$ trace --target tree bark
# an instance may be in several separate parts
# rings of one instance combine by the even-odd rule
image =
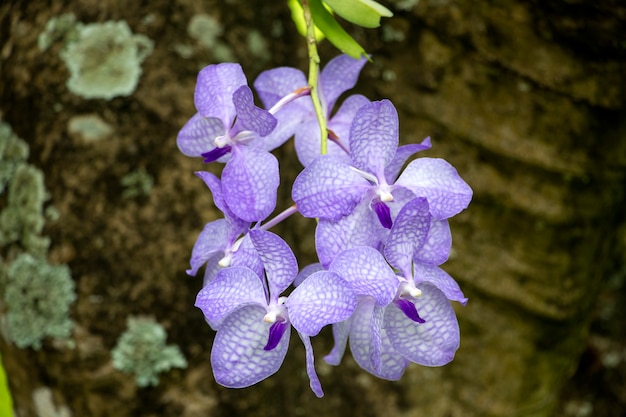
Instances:
[[[47,340],[41,350],[21,349],[0,336],[0,349],[18,417],[37,416],[43,400],[33,393],[49,392],[59,415],[90,416],[268,416],[272,415],[333,416],[554,416],[562,389],[573,372],[586,345],[593,310],[603,285],[625,257],[624,220],[626,161],[626,45],[626,6],[616,1],[454,1],[386,2],[396,13],[377,30],[356,30],[347,26],[373,56],[356,89],[371,99],[390,98],[399,111],[402,144],[419,141],[430,135],[434,146],[426,155],[448,159],[475,191],[470,208],[452,220],[453,254],[444,268],[459,281],[470,302],[457,310],[462,342],[455,361],[442,368],[409,367],[401,382],[380,381],[361,370],[348,355],[337,369],[322,363],[333,342],[327,328],[314,342],[318,370],[326,395],[321,401],[313,398],[304,369],[304,350],[295,337],[283,367],[276,375],[251,388],[235,390],[220,387],[213,380],[209,359],[213,333],[193,304],[202,279],[185,276],[193,243],[205,223],[218,217],[209,192],[192,173],[207,167],[178,153],[175,134],[194,113],[193,94],[197,71],[227,54],[244,66],[250,84],[261,70],[284,65],[306,68],[305,41],[294,31],[285,2],[249,1],[155,1],[144,4],[111,0],[88,2],[51,0],[47,3],[16,1],[0,5],[0,115],[30,147],[29,163],[44,171],[49,205],[59,210],[59,220],[47,223],[43,233],[51,239],[49,262],[70,265],[78,297],[72,308],[74,348]],[[59,55],[58,41],[45,52],[38,49],[37,38],[50,18],[70,11],[83,23],[126,20],[134,33],[143,33],[155,42],[154,52],[142,63],[142,76],[133,95],[106,100],[80,98],[65,88],[69,73]],[[130,316],[151,315],[168,330],[168,343],[181,347],[189,367],[162,374],[159,386],[139,389],[133,378],[112,368],[111,353]],[[276,230],[286,235],[302,265],[314,261],[313,221],[294,217]],[[72,117],[94,113],[113,128],[113,134],[101,141],[86,141],[67,128]],[[208,48],[187,33],[190,19],[201,12],[215,17],[224,30]],[[277,152],[284,172],[277,209],[291,205],[289,185],[299,169],[290,143]],[[126,198],[122,178],[141,169],[155,179],[150,194]],[[336,53],[325,43],[320,47],[324,63]],[[0,251],[5,260],[15,248]]]

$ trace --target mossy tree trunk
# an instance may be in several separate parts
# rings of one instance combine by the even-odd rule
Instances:
[[[190,251],[203,224],[218,217],[209,193],[192,172],[206,167],[179,154],[175,144],[176,132],[194,112],[192,94],[198,69],[228,54],[243,65],[251,82],[261,70],[280,65],[306,67],[306,52],[282,1],[153,1],[146,5],[123,1],[73,2],[54,0],[47,3],[19,1],[0,4],[0,115],[30,147],[30,163],[43,170],[51,204],[61,213],[57,221],[48,223],[43,233],[51,238],[49,262],[69,264],[79,297],[72,308],[74,348],[47,340],[42,350],[20,349],[0,336],[0,349],[19,417],[34,416],[45,401],[76,416],[271,416],[275,415],[332,416],[551,416],[555,413],[561,388],[574,370],[586,340],[591,313],[603,284],[623,254],[626,159],[626,46],[624,42],[626,7],[619,2],[569,1],[454,1],[386,2],[397,14],[379,30],[355,32],[375,60],[366,66],[357,89],[372,99],[390,98],[399,110],[402,143],[417,142],[430,135],[434,145],[427,155],[449,159],[476,192],[471,207],[452,222],[454,254],[444,268],[458,279],[470,302],[458,310],[463,342],[454,363],[439,369],[411,366],[400,382],[379,381],[360,370],[348,356],[338,369],[325,365],[321,359],[333,343],[327,331],[314,341],[319,372],[327,396],[315,401],[304,372],[304,349],[295,341],[279,374],[245,390],[228,390],[214,384],[209,362],[212,333],[193,304],[202,279],[185,276]],[[106,100],[80,98],[66,90],[68,72],[60,58],[58,42],[42,53],[37,46],[37,37],[51,17],[72,11],[80,22],[126,20],[134,33],[142,33],[154,41],[154,51],[146,58],[138,88],[131,96]],[[111,350],[126,326],[127,316],[151,315],[168,330],[168,342],[180,346],[190,365],[163,375],[157,388],[137,388],[133,378],[112,368]],[[313,221],[294,218],[281,229],[306,261],[313,261]],[[114,129],[105,140],[91,141],[70,132],[68,124],[76,115],[95,114]],[[187,25],[199,12],[214,16],[224,29],[208,46],[188,36]],[[288,185],[299,169],[290,145],[278,151],[285,174],[278,209],[290,205]],[[147,172],[155,183],[148,195],[127,194],[123,179],[132,172]],[[321,45],[325,61],[335,54],[328,45]]]

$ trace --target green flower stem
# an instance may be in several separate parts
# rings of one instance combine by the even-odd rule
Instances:
[[[321,147],[320,151],[322,155],[327,154],[327,127],[325,114],[319,97],[318,84],[319,68],[320,60],[317,49],[315,37],[315,26],[312,17],[309,5],[308,0],[301,0],[306,28],[306,36],[309,60],[309,68],[308,81],[310,88],[310,93],[320,129],[321,139]]]

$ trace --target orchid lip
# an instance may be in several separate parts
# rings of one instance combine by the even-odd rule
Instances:
[[[280,342],[283,336],[289,325],[288,321],[282,318],[280,320],[274,322],[270,328],[269,331],[268,341],[266,345],[263,349],[267,351],[273,350]]]

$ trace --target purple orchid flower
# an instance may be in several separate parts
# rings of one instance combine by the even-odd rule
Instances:
[[[177,145],[183,154],[194,157],[204,157],[204,162],[222,161],[227,163],[221,176],[224,186],[224,198],[231,209],[238,217],[250,222],[262,220],[270,214],[275,207],[277,190],[279,182],[278,163],[275,157],[260,145],[252,146],[261,137],[267,136],[275,128],[277,121],[270,113],[254,105],[252,92],[247,85],[246,78],[239,64],[224,63],[205,67],[199,73],[194,96],[194,102],[198,113],[187,122],[178,134]]]
[[[211,361],[216,381],[225,387],[240,388],[250,386],[274,374],[281,366],[288,348],[291,325],[295,328],[305,346],[307,371],[311,388],[319,398],[324,395],[314,367],[314,360],[310,337],[318,334],[323,326],[345,320],[351,315],[356,306],[356,297],[346,284],[337,274],[327,271],[318,271],[307,277],[287,298],[279,295],[292,284],[298,272],[297,261],[289,246],[277,235],[256,228],[248,233],[263,263],[265,273],[260,276],[245,266],[235,266],[221,270],[215,279],[207,284],[197,296],[196,306],[202,310],[206,319],[217,331],[211,355]]]
[[[322,264],[327,265],[337,253],[350,247],[360,245],[377,246],[385,237],[393,223],[393,218],[406,202],[418,196],[427,197],[434,219],[441,220],[453,216],[468,206],[473,192],[451,165],[442,159],[420,158],[411,162],[398,178],[402,165],[416,152],[431,148],[430,139],[426,138],[422,143],[398,147],[398,117],[394,105],[387,100],[365,104],[356,114],[350,132],[351,163],[331,155],[323,155],[317,158],[299,174],[294,183],[292,197],[297,204],[299,211],[306,217],[316,217],[320,219],[316,235],[318,255]]]
[[[224,218],[207,223],[199,235],[193,247],[190,262],[190,268],[186,271],[188,275],[195,276],[200,268],[206,264],[204,279],[205,284],[214,279],[220,269],[231,265],[246,266],[260,274],[263,268],[260,259],[249,238],[246,234],[250,226],[250,222],[246,222],[235,215],[226,204],[222,183],[216,176],[208,172],[201,171],[195,173],[210,188],[215,206],[224,214]]]
[[[329,61],[319,76],[319,92],[324,114],[328,121],[327,126],[335,140],[328,143],[328,154],[347,160],[348,145],[346,141],[352,120],[358,109],[370,101],[362,95],[353,95],[347,98],[335,114],[331,116],[332,111],[340,95],[355,86],[359,74],[366,61],[365,57],[357,60],[345,55],[340,55]],[[301,98],[294,101],[274,114],[279,121],[276,130],[270,136],[270,142],[282,143],[295,134],[295,146],[298,157],[303,166],[308,166],[320,153],[320,129],[312,103],[310,99]],[[262,72],[255,81],[254,86],[266,108],[274,107],[283,97],[308,85],[305,75],[298,69],[287,67],[280,67]]]
[[[405,205],[399,213],[391,230],[384,249],[384,256],[372,247],[357,247],[346,251],[337,256],[328,269],[338,273],[351,287],[359,297],[358,307],[349,320],[333,326],[335,346],[325,360],[332,365],[339,364],[348,340],[354,358],[360,366],[369,372],[384,379],[398,380],[410,362],[428,366],[441,366],[451,361],[459,345],[459,328],[450,300],[466,303],[467,299],[463,295],[457,284],[451,277],[434,265],[414,263],[415,256],[440,260],[449,249],[442,238],[437,246],[432,236],[441,232],[430,233],[432,218],[426,198],[416,198]],[[443,253],[435,253],[429,256],[424,255],[424,250]],[[400,272],[396,274],[389,264]]]

